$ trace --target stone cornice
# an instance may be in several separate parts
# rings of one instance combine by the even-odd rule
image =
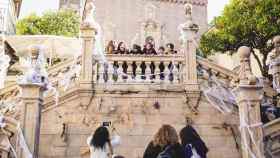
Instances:
[[[190,3],[194,5],[205,6],[208,4],[208,0],[149,0],[152,1],[167,2],[174,3],[183,4]]]

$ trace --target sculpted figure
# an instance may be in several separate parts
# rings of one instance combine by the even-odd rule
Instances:
[[[276,92],[280,92],[280,36],[275,36],[273,40],[274,48],[270,54],[269,53],[270,58],[269,67],[269,75],[270,73],[273,77],[273,87],[278,91]]]
[[[87,27],[96,28],[96,24],[97,25],[94,18],[95,6],[93,1],[95,0],[88,0],[86,5],[85,8],[84,15],[84,19],[82,23],[83,28],[84,27]]]

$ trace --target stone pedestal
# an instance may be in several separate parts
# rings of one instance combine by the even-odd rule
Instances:
[[[262,99],[263,95],[263,87],[254,85],[239,85],[238,90],[239,92],[237,98],[239,109],[240,123],[241,129],[240,127],[241,132],[242,144],[242,157],[245,158],[250,158],[252,157],[250,152],[252,152],[256,157],[257,158],[264,158],[263,143],[263,133],[261,120],[260,103]]]
[[[93,55],[95,39],[96,30],[94,28],[87,26],[82,26],[81,29],[81,37],[83,41],[82,48],[82,66],[80,78],[80,83],[81,87],[91,89],[94,82],[94,77],[93,75],[97,72],[93,72],[97,70],[95,68],[94,70],[93,59]]]
[[[39,144],[40,132],[41,118],[41,114],[43,99],[43,95],[44,89],[41,85],[37,84],[22,84],[24,85],[20,85],[22,89],[22,97],[23,104],[21,108],[21,116],[20,120],[21,124],[21,129],[22,127],[24,137],[25,137],[27,145],[34,158],[38,158]],[[25,156],[21,153],[20,152],[21,158]]]

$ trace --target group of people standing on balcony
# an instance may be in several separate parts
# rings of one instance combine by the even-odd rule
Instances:
[[[164,48],[164,46],[160,46],[157,51],[155,48],[155,47],[154,43],[152,41],[146,42],[147,43],[143,46],[143,50],[140,45],[134,44],[133,45],[131,49],[128,49],[125,43],[123,42],[121,42],[117,43],[111,40],[107,45],[105,50],[107,54],[132,54],[137,55],[135,54],[146,55],[156,55],[173,54],[177,54],[177,52],[173,43],[167,43]]]
[[[191,125],[187,124],[180,132],[179,137],[175,128],[170,125],[166,124],[161,126],[159,130],[156,133],[151,141],[147,146],[143,154],[143,158],[206,158],[207,156],[208,149],[203,141],[196,131]],[[120,144],[120,136],[116,135],[111,138],[109,132],[110,127],[102,126],[97,128],[94,134],[88,138],[87,142],[90,148],[90,154],[91,154],[90,158],[125,158],[122,156],[114,155],[113,148]],[[116,131],[114,127],[112,131]],[[181,142],[179,139],[180,136]]]

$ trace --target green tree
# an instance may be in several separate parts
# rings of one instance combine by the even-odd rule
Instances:
[[[280,0],[231,0],[229,4],[225,7],[222,15],[214,19],[212,23],[213,27],[206,33],[201,37],[200,47],[203,52],[206,56],[214,52],[221,52],[223,53],[229,51],[233,53],[242,45],[248,46],[252,49],[252,53],[256,60],[261,71],[263,76],[268,76],[268,66],[265,64],[269,53],[272,49],[272,45],[267,43],[275,36],[280,33]],[[257,54],[258,49],[263,57],[261,59]]]
[[[78,36],[79,30],[79,16],[75,13],[71,11],[62,10],[60,11],[52,11],[46,12],[40,17],[35,14],[34,13],[18,21],[16,26],[18,35],[61,35],[70,37],[77,36]]]

